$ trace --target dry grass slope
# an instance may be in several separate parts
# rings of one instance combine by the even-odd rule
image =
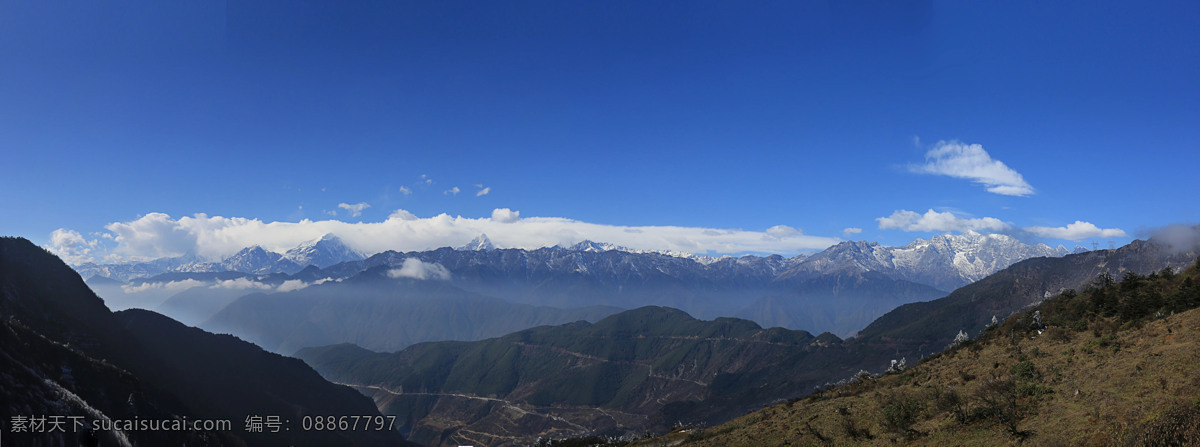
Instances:
[[[1132,278],[1141,285],[1101,284],[1076,296],[1060,296],[989,329],[977,340],[934,356],[900,373],[865,379],[758,411],[719,426],[638,442],[630,445],[761,446],[834,445],[1094,445],[1200,445],[1200,308],[1163,316],[1157,306],[1140,313],[1127,310],[1128,306],[1142,306],[1143,297],[1154,296],[1151,301],[1169,308],[1174,298],[1195,308],[1197,272],[1195,266],[1184,274]],[[1035,310],[1047,313],[1045,322],[1062,326],[1038,326],[1034,321]]]

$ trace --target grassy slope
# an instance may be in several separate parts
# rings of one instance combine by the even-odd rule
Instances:
[[[1119,300],[1096,299],[1096,292],[1052,299],[1037,308],[1053,326],[1040,334],[1030,328],[1034,309],[1014,316],[965,346],[937,355],[903,373],[868,379],[817,393],[804,399],[766,408],[719,426],[647,440],[634,445],[768,446],[773,445],[889,445],[897,442],[916,445],[1116,445],[1176,436],[1177,445],[1196,445],[1200,440],[1200,376],[1195,369],[1200,363],[1200,308],[1157,319],[1156,310],[1172,306],[1172,300],[1185,295],[1183,306],[1194,308],[1200,277],[1195,267],[1171,279],[1142,280],[1142,287],[1108,286],[1106,296]],[[1141,298],[1162,297],[1158,307],[1146,308]],[[1140,317],[1129,308],[1145,308]]]

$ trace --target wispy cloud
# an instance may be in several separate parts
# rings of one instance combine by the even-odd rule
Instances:
[[[324,278],[311,283],[298,279],[287,280],[277,285],[249,278],[243,277],[234,279],[205,281],[193,279],[188,279],[165,282],[146,282],[135,284],[127,284],[120,287],[125,294],[135,294],[150,291],[164,291],[168,293],[176,293],[189,289],[199,287],[207,287],[211,289],[258,290],[276,292],[288,292],[331,281],[331,278]]]
[[[400,186],[398,189],[400,193],[405,194],[403,195],[408,195],[412,194],[412,190],[406,186]]]
[[[364,202],[354,204],[340,203],[339,202],[338,207],[346,210],[351,213],[351,217],[357,217],[362,215],[362,211],[370,207],[370,205]]]
[[[481,185],[477,185],[476,186],[482,188],[477,191],[476,195],[477,197],[482,196],[484,196],[490,193],[490,187],[484,187]]]
[[[1076,241],[1089,238],[1106,237],[1126,237],[1126,232],[1118,228],[1102,229],[1091,223],[1077,220],[1077,221],[1064,227],[1056,227],[1034,226],[1025,228],[1024,230],[1035,235],[1043,237]]]
[[[955,141],[940,141],[925,154],[926,163],[918,165],[910,165],[909,170],[916,173],[942,175],[970,180],[984,185],[988,191],[997,194],[1013,196],[1027,196],[1034,193],[1034,188],[1024,180],[1023,176],[1000,161],[994,159],[978,144],[965,144]]]
[[[489,217],[469,218],[444,214],[421,218],[405,210],[395,210],[382,222],[347,222],[336,220],[285,222],[264,222],[258,219],[197,214],[176,219],[162,213],[151,213],[129,222],[115,222],[106,226],[111,235],[112,252],[124,259],[145,259],[180,255],[190,251],[211,259],[222,258],[248,246],[260,245],[269,250],[281,252],[329,233],[337,234],[352,248],[369,254],[386,250],[415,251],[462,245],[484,233],[499,247],[532,249],[556,245],[571,245],[584,240],[604,241],[635,249],[687,252],[699,254],[757,252],[793,254],[806,250],[819,250],[840,242],[839,238],[807,235],[798,228],[777,225],[768,231],[672,226],[625,226],[597,224],[556,217],[522,217],[519,211],[498,207]]]
[[[854,227],[849,227],[844,229],[843,230],[843,234],[848,237],[852,235],[859,234],[863,232],[863,229]]]
[[[131,294],[154,290],[164,290],[168,292],[175,293],[196,287],[206,286],[205,282],[193,279],[184,279],[184,280],[164,282],[148,282],[137,284],[129,284],[121,285],[122,291],[126,294]]]
[[[274,288],[274,286],[243,277],[227,280],[220,280],[209,286],[210,288],[221,289],[250,289],[269,290]]]
[[[996,218],[991,217],[975,218],[960,217],[951,212],[938,212],[931,209],[923,214],[907,210],[896,210],[890,216],[876,218],[880,229],[897,229],[908,232],[938,232],[942,231],[961,232],[967,231],[988,232],[997,232],[1009,229],[1011,225]]]
[[[388,271],[388,276],[394,278],[399,278],[404,277],[424,280],[428,279],[445,280],[450,280],[450,273],[443,265],[436,263],[427,263],[415,258],[406,258],[400,269],[393,269]]]
[[[461,190],[459,187],[455,186],[443,192],[443,193],[447,195],[457,195]]]

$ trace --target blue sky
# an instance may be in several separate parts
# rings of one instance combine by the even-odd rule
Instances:
[[[1054,245],[1125,243],[1163,225],[1197,222],[1195,167],[1200,164],[1200,8],[1195,2],[1110,3],[1106,2],[776,2],[297,2],[144,2],[100,3],[16,1],[0,4],[0,141],[6,168],[0,180],[0,233],[27,237],[78,261],[171,255],[189,248],[217,256],[250,241],[279,249],[332,230],[364,251],[454,244],[485,231],[502,247],[606,237],[628,246],[701,252],[799,252],[854,238],[898,246],[919,237],[967,230],[1000,232]]]

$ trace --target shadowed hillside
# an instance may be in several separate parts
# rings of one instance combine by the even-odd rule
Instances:
[[[300,424],[303,417],[334,414],[371,416],[379,414],[369,401],[351,390],[328,383],[300,361],[272,354],[234,337],[216,335],[182,325],[163,316],[146,311],[110,312],[75,272],[57,258],[24,239],[0,238],[0,332],[0,372],[1,420],[6,422],[5,445],[199,445],[203,446],[288,445],[407,445],[395,431],[302,431]],[[226,420],[231,424],[225,428],[168,430],[114,429],[91,430],[86,427],[98,420],[133,420],[174,421],[206,419]],[[63,432],[13,431],[9,425],[15,418],[74,418]],[[245,419],[250,415],[278,416],[295,429],[276,433],[254,433],[245,429]]]

